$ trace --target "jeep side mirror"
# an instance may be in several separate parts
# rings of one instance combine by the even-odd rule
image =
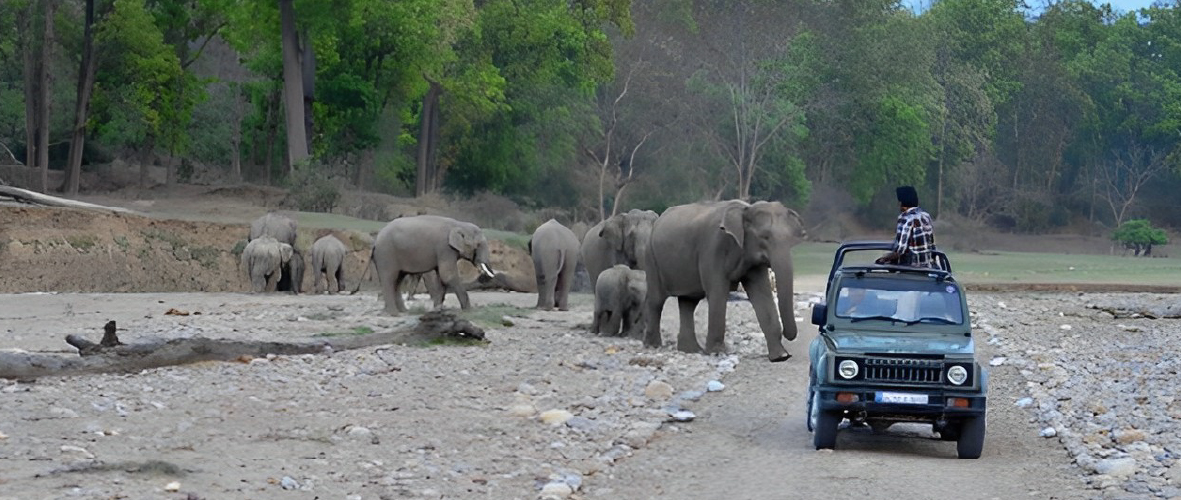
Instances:
[[[812,317],[811,322],[815,325],[822,325],[826,323],[827,309],[826,304],[814,304],[812,308]]]

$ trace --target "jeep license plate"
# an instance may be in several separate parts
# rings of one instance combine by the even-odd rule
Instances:
[[[923,394],[888,392],[876,392],[876,402],[881,403],[919,404],[928,404],[928,395]]]

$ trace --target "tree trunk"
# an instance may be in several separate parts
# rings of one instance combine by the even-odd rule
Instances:
[[[314,95],[314,90],[316,63],[314,49],[312,42],[307,30],[305,29],[302,34],[301,61],[301,68],[303,91],[304,123],[306,142],[306,149],[309,153],[313,151],[314,129],[314,118],[313,109],[315,100]]]
[[[39,72],[34,49],[34,21],[36,10],[36,3],[31,2],[27,8],[20,16],[19,28],[17,33],[21,40],[21,46],[23,54],[24,72],[25,117],[26,121],[26,146],[25,165],[31,169],[37,167],[38,156],[37,149],[39,126],[38,122],[37,103],[39,94],[37,76]]]
[[[55,0],[46,0],[44,35],[41,56],[39,83],[39,95],[38,126],[39,134],[38,161],[40,169],[40,190],[44,193],[48,192],[48,161],[50,98],[50,74],[49,69],[54,41],[54,26]]]
[[[429,86],[428,92],[424,95],[420,121],[416,171],[416,183],[415,196],[422,196],[434,189],[434,166],[431,162],[432,158],[432,150],[434,146],[432,142],[432,131],[435,127],[433,123],[437,115],[435,111],[438,104],[441,87],[438,83],[427,79]]]
[[[70,196],[76,196],[79,190],[82,155],[84,145],[89,102],[93,88],[97,64],[94,46],[95,0],[86,0],[85,11],[84,37],[83,52],[80,65],[75,112],[75,118],[65,178],[60,190]]]
[[[274,145],[276,136],[279,93],[276,91],[272,91],[267,107],[267,127],[265,147],[265,168],[264,177],[266,186],[272,185],[272,178]]]
[[[438,159],[440,144],[439,140],[441,121],[441,97],[443,89],[437,82],[433,82],[432,86],[438,88],[435,98],[435,102],[432,108],[432,113],[428,135],[429,146],[428,155],[428,165],[430,173],[430,183],[427,188],[433,192],[440,189],[444,171],[440,167]]]
[[[294,173],[294,165],[304,162],[309,157],[304,112],[304,92],[298,40],[293,0],[279,0],[281,23],[284,109],[286,117],[287,159],[286,168],[288,174]]]
[[[146,142],[141,146],[139,162],[140,160],[140,173],[139,184],[141,188],[148,188],[149,184],[151,160],[152,151],[154,148],[154,140],[149,136]]]
[[[235,182],[241,183],[243,180],[241,166],[241,151],[242,135],[241,131],[242,113],[241,109],[243,105],[240,90],[234,86],[234,104],[235,114],[232,119],[231,128],[231,135],[232,175]]]

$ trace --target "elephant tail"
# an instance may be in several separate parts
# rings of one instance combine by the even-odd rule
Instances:
[[[368,261],[364,264],[362,274],[359,279],[358,279],[354,288],[349,294],[354,294],[358,292],[362,282],[365,281],[369,273],[370,268],[375,265],[374,257],[376,245],[374,245],[371,250]]]

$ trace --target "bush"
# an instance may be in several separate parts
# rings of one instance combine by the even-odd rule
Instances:
[[[1164,229],[1152,227],[1148,219],[1133,219],[1122,224],[1112,235],[1112,239],[1123,244],[1126,249],[1134,250],[1136,256],[1142,255],[1151,256],[1152,245],[1163,245],[1169,243]]]
[[[330,212],[335,208],[341,197],[340,189],[330,178],[325,169],[318,165],[309,165],[298,168],[288,179],[288,185],[289,193],[280,205],[289,208],[294,208],[301,211],[320,212]]]

